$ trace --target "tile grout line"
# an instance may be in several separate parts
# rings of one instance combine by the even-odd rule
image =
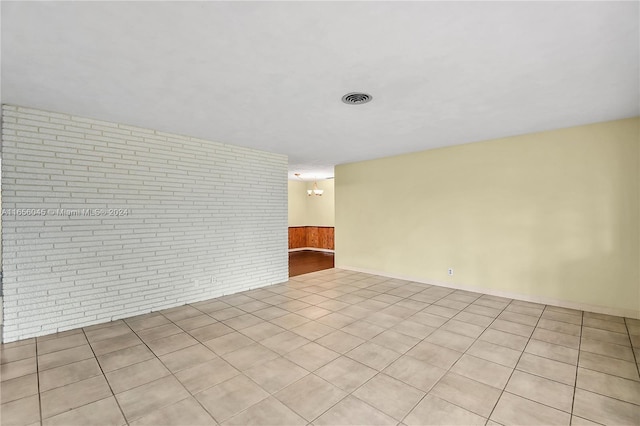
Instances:
[[[102,376],[107,384],[112,395],[119,409],[121,414],[127,425],[129,425],[129,422],[117,398],[116,397],[112,387],[108,380],[104,371],[92,346],[90,341],[87,336],[84,328],[82,328],[83,335],[87,341],[87,343],[91,350],[94,356],[96,363],[100,369]],[[85,406],[98,401],[93,401],[83,406]],[[127,323],[123,321],[123,323]]]
[[[44,421],[42,410],[42,393],[40,390],[40,377],[39,373],[40,371],[39,367],[38,352],[38,339],[34,338],[35,351],[36,373],[38,400],[39,409],[40,425],[42,425]]]
[[[582,351],[581,352],[582,334],[584,323],[584,311],[580,311],[582,312],[581,318],[580,331],[580,337],[578,347],[578,357],[576,363],[576,375],[574,379],[573,393],[572,398],[570,423],[573,423],[572,418],[573,420],[574,415],[575,401],[577,386],[578,373],[578,369],[580,364],[580,359]]]
[[[496,401],[487,419],[487,423],[491,420],[491,416],[492,416],[508,385],[522,357],[525,352],[528,345],[543,315],[545,310],[547,309],[547,305],[545,304],[543,309],[534,326],[532,331],[527,340],[527,342],[524,346],[517,361],[514,366],[507,380],[503,389],[501,389],[500,395]],[[507,308],[505,307],[503,311]],[[509,305],[514,301],[512,301]]]
[[[634,357],[635,365],[640,377],[640,360],[636,354],[636,349],[633,344],[633,342],[631,339],[631,332],[630,332],[628,323],[627,318],[624,318],[625,327],[627,331],[627,335],[628,335],[632,353]]]

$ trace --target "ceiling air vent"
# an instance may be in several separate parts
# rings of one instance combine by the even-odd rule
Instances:
[[[342,101],[346,104],[355,105],[363,104],[368,102],[372,100],[372,96],[368,94],[364,93],[357,92],[353,92],[347,94],[342,97]]]

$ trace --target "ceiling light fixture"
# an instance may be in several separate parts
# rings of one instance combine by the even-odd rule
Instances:
[[[370,102],[372,100],[372,96],[366,93],[356,92],[346,93],[342,98],[342,102],[346,104],[353,105],[358,105]]]
[[[322,196],[323,192],[324,192],[323,190],[318,188],[317,183],[318,182],[314,182],[312,191],[311,189],[307,190],[307,195],[309,196],[314,195],[318,196]]]

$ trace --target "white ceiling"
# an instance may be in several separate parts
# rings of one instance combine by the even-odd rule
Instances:
[[[639,2],[195,2],[2,2],[2,102],[82,115],[290,155],[290,173],[302,173],[306,178],[333,176],[333,165],[438,147],[639,115]],[[341,95],[353,91],[366,91],[374,97],[372,103],[356,106],[342,104]]]

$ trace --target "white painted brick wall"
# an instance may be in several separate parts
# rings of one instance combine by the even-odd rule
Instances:
[[[4,318],[3,342],[7,342],[135,315],[285,281],[288,277],[287,232],[287,160],[286,156],[129,126],[9,105],[2,105],[2,219]],[[128,215],[123,217],[56,214],[57,209],[129,209]],[[44,216],[14,216],[12,209],[46,209]]]

